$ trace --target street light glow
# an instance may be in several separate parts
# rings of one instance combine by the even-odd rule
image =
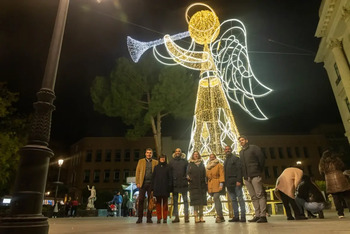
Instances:
[[[58,162],[59,167],[61,167],[64,161],[63,159],[59,159]]]

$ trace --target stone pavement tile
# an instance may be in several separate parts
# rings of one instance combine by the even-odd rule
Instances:
[[[107,217],[67,218],[49,219],[50,228],[48,234],[89,234],[93,233],[100,234],[123,233],[138,234],[153,233],[151,234],[164,233],[198,233],[203,234],[208,233],[212,234],[219,233],[225,233],[274,234],[334,234],[350,234],[350,215],[347,213],[344,219],[338,219],[335,211],[330,212],[325,212],[325,219],[316,219],[287,221],[285,216],[280,215],[276,215],[268,218],[268,223],[231,223],[227,222],[221,223],[215,223],[214,217],[205,217],[206,222],[195,224],[193,218],[190,219],[190,223],[183,223],[183,219],[178,223],[172,224],[170,220],[165,224],[156,224],[156,217],[153,217],[154,224],[149,224],[145,223],[145,217],[142,224],[136,224],[137,217]]]

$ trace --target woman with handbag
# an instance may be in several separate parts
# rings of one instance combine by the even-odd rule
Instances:
[[[209,162],[207,163],[206,170],[206,174],[208,181],[208,193],[214,198],[214,202],[217,216],[216,217],[216,223],[220,223],[225,221],[224,216],[223,218],[222,206],[221,202],[220,197],[222,191],[225,191],[224,186],[225,177],[224,174],[224,169],[222,165],[217,158],[215,154],[211,154],[209,157]]]
[[[168,198],[170,194],[172,186],[172,174],[170,168],[167,164],[167,160],[166,155],[162,154],[159,158],[159,163],[154,169],[152,181],[153,195],[156,199],[157,222],[159,225],[161,222],[162,217],[163,219],[163,223],[167,223],[168,207]]]
[[[203,206],[207,205],[207,191],[206,176],[206,172],[203,160],[198,152],[194,151],[191,158],[189,162],[187,173],[187,177],[189,181],[190,200],[191,206],[194,206],[194,211],[195,223],[205,222],[203,218]]]

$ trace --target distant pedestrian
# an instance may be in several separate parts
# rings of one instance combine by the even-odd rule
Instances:
[[[122,205],[122,209],[123,217],[127,217],[129,213],[128,206],[127,208],[127,203],[130,199],[129,196],[128,191],[125,191],[123,196]]]
[[[157,224],[161,223],[162,218],[163,219],[163,223],[167,223],[168,207],[168,198],[172,189],[172,174],[171,169],[167,164],[167,160],[166,155],[162,154],[159,158],[159,162],[158,164],[154,169],[152,182],[153,194],[156,198]]]
[[[147,148],[145,154],[145,158],[139,160],[137,165],[136,172],[136,184],[138,189],[139,187],[139,195],[138,200],[139,198],[138,207],[138,219],[136,223],[142,223],[143,213],[146,194],[147,193],[148,200],[147,205],[148,203],[147,208],[149,204],[151,196],[152,188],[152,176],[154,168],[158,163],[158,161],[152,159],[153,154],[153,150],[151,148]],[[152,218],[152,211],[148,209],[147,210],[147,223],[153,223]]]
[[[121,196],[119,191],[117,191],[113,198],[109,203],[111,203],[115,204],[117,209],[117,214],[115,215],[121,217],[122,212],[120,211],[122,211],[121,206],[122,208],[123,197]]]
[[[202,159],[198,151],[194,151],[189,161],[187,172],[187,176],[189,181],[190,201],[191,204],[194,208],[194,213],[195,223],[200,223],[205,222],[203,214],[203,207],[207,205],[207,193],[206,174],[206,170]]]
[[[64,206],[65,204],[64,210],[65,208],[65,216],[67,217],[71,215],[71,206],[72,206],[71,202],[72,200],[70,196],[65,203]]]
[[[206,167],[206,174],[208,181],[208,193],[213,197],[217,216],[216,217],[216,223],[220,223],[225,221],[222,210],[222,204],[220,198],[221,192],[225,190],[224,186],[225,178],[224,173],[224,169],[223,167],[217,158],[215,154],[212,154],[209,156],[209,160]]]
[[[326,150],[323,154],[320,160],[319,165],[319,170],[321,175],[325,175],[326,187],[326,191],[328,194],[332,194],[333,199],[339,218],[344,218],[344,206],[350,207],[350,184],[348,179],[343,173],[345,166],[338,153],[334,152],[331,150]],[[345,206],[343,201],[347,204]]]
[[[246,136],[240,136],[238,139],[243,149],[240,152],[240,157],[242,164],[242,170],[244,181],[250,195],[254,207],[255,213],[255,217],[247,222],[267,223],[266,212],[266,200],[265,193],[262,180],[262,174],[264,170],[265,160],[264,156],[261,150],[258,146],[254,145],[250,145]]]
[[[228,222],[246,222],[246,216],[245,203],[243,195],[243,183],[242,166],[241,159],[235,155],[232,154],[232,149],[230,146],[226,146],[224,150],[226,155],[224,163],[225,177],[225,183],[227,190],[232,202],[232,208],[234,213],[234,217]],[[239,207],[241,212],[241,216],[239,219]]]
[[[71,216],[76,217],[77,213],[78,205],[79,205],[78,198],[77,196],[76,199],[73,200],[71,204],[72,204],[71,211]]]

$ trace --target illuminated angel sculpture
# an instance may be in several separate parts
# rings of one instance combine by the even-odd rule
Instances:
[[[154,56],[162,63],[169,65],[181,65],[188,68],[200,71],[200,77],[188,155],[192,155],[192,151],[198,151],[206,159],[212,152],[222,159],[223,150],[226,145],[231,146],[234,152],[238,154],[239,148],[238,139],[239,133],[232,113],[227,99],[239,105],[243,110],[256,119],[263,120],[267,119],[254,100],[273,91],[257,80],[250,66],[246,40],[246,31],[242,22],[235,19],[224,21],[221,25],[215,13],[208,5],[201,3],[195,3],[188,7],[185,14],[188,25],[188,31],[171,36],[166,34],[162,39],[149,42],[140,42],[128,37],[127,42],[130,54],[134,62],[138,61],[141,56],[147,49],[152,48]],[[191,36],[192,42],[185,48],[181,47],[175,41]],[[207,10],[196,11],[190,18],[189,13],[199,6]],[[156,48],[160,45],[164,45],[166,49],[166,55]]]

